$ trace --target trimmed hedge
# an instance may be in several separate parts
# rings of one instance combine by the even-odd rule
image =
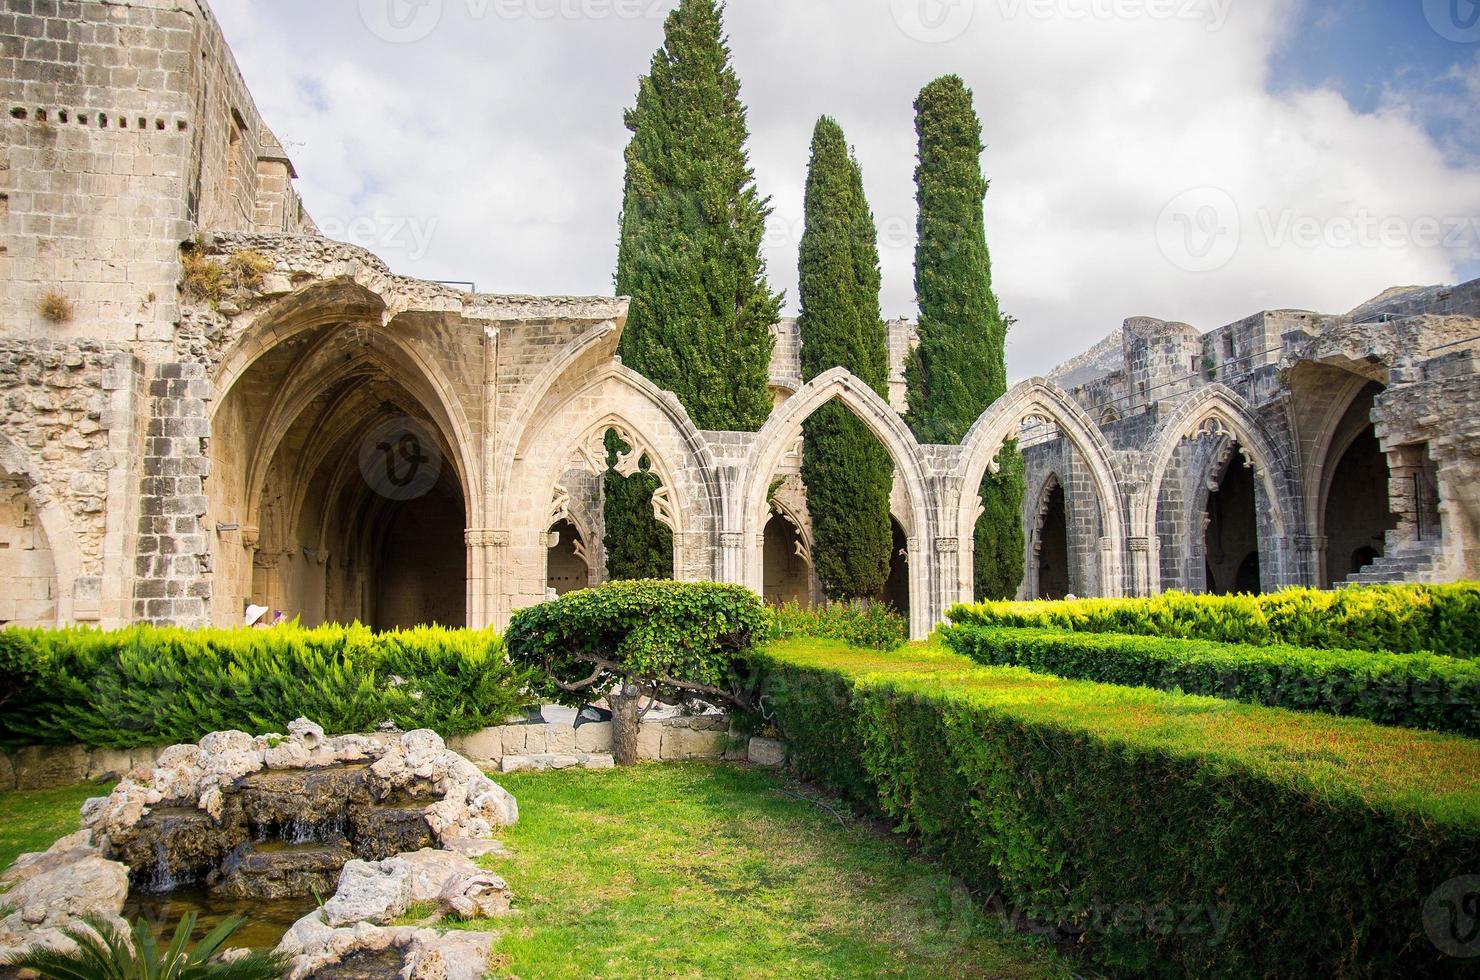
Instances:
[[[1284,644],[1297,647],[1418,653],[1428,652],[1464,659],[1480,658],[1480,582],[1441,586],[1413,585],[1348,588],[1330,592],[1302,588],[1256,596],[1210,596],[1170,592],[1157,597],[1137,599],[1092,599],[1051,602],[990,602],[952,608],[948,617],[957,624],[1066,630],[1197,639],[1262,646]]]
[[[942,627],[941,638],[953,650],[987,666],[1016,666],[1061,677],[1198,694],[1291,709],[1357,717],[1386,724],[1480,736],[1480,663],[1433,655],[1304,649],[1285,646],[1261,647],[1153,637],[1079,633],[1047,629],[1017,629],[966,625]]]
[[[1447,958],[1426,938],[1424,900],[1450,879],[1475,872],[1480,846],[1480,742],[1212,699],[1048,677],[1015,668],[983,668],[957,655],[916,648],[897,654],[870,653],[819,640],[772,645],[756,657],[767,676],[767,705],[801,772],[881,811],[932,850],[974,887],[996,894],[1016,913],[1076,935],[1091,958],[1115,971],[1143,975],[1236,976],[1446,976],[1466,973],[1468,961]]]
[[[763,599],[741,585],[648,580],[611,582],[516,612],[505,635],[514,661],[534,668],[548,680],[540,693],[571,704],[579,704],[625,677],[667,682],[663,686],[723,688],[735,682],[736,655],[748,650],[766,632],[767,620]],[[558,687],[558,683],[580,686],[580,690]]]
[[[10,629],[0,631],[0,693],[22,677],[29,690],[7,702],[0,714],[0,745],[83,744],[100,747],[129,748],[195,741],[214,730],[279,731],[299,715],[311,718],[333,733],[368,731],[389,720],[403,729],[432,728],[448,738],[499,724],[533,701],[525,692],[535,681],[534,673],[508,665],[502,640],[496,633],[432,628],[377,634],[362,626],[188,631],[141,626],[118,631]]]
[[[839,640],[858,647],[886,650],[898,649],[907,643],[909,635],[908,620],[885,603],[876,601],[868,604],[835,602],[810,608],[794,603],[789,603],[770,609],[769,641],[805,637]]]

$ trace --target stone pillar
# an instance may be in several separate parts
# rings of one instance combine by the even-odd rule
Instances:
[[[470,529],[465,532],[467,559],[467,625],[473,629],[504,626],[512,612],[510,598],[502,588],[506,575],[506,568],[512,537],[511,532],[485,529]]]
[[[1303,576],[1303,584],[1316,588],[1328,587],[1330,583],[1327,573],[1327,557],[1328,537],[1313,535],[1299,535],[1296,539],[1297,558],[1299,565],[1296,573]]]
[[[962,543],[959,537],[941,536],[934,539],[932,561],[919,569],[911,561],[911,609],[910,626],[911,638],[917,640],[925,639],[935,626],[945,621],[947,610],[959,602],[970,602],[974,597],[974,592],[969,583],[960,582]],[[910,540],[911,557],[918,554],[920,539],[915,537]]]
[[[1159,594],[1161,581],[1159,565],[1158,542],[1155,537],[1141,536],[1132,536],[1127,541],[1131,566],[1130,573],[1129,591],[1132,596],[1141,597],[1153,596]],[[1102,582],[1102,590],[1108,591],[1109,586],[1108,582]]]
[[[745,584],[745,554],[744,549],[745,533],[738,531],[727,531],[720,534],[721,550],[719,565],[720,582],[732,584]],[[761,539],[762,555],[764,548],[764,535]]]

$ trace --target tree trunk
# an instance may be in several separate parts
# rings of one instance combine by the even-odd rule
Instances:
[[[637,709],[640,691],[636,684],[626,681],[623,685],[620,693],[609,694],[607,699],[613,715],[613,753],[616,764],[620,766],[630,766],[638,763],[638,724]]]

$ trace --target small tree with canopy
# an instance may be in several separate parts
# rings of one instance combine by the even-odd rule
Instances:
[[[604,693],[613,712],[613,750],[617,763],[629,766],[637,761],[638,703],[645,696],[651,705],[663,697],[697,697],[748,709],[754,702],[754,679],[741,655],[764,637],[769,623],[761,598],[741,585],[648,581],[616,582],[570,594],[552,602],[516,612],[505,635],[514,662],[541,670],[549,682],[544,694],[576,707]]]

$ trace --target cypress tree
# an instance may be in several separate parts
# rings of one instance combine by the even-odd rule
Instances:
[[[616,290],[632,300],[619,351],[624,363],[676,395],[700,429],[750,431],[763,425],[773,406],[768,387],[773,325],[779,317],[782,297],[769,290],[760,249],[770,203],[758,193],[748,158],[746,112],[722,27],[722,9],[714,0],[684,0],[665,20],[665,40],[640,83],[636,103],[624,118],[632,136],[628,143]],[[616,487],[617,475],[607,473],[606,523],[636,537],[608,553],[608,570],[613,578],[645,577],[662,561],[662,553],[641,548],[641,542],[661,539],[667,530],[649,527],[652,477],[632,476],[650,489]]]
[[[759,195],[748,159],[746,112],[722,27],[722,12],[715,0],[683,0],[665,21],[665,43],[653,57],[650,73],[641,79],[636,105],[625,117],[632,137],[626,151],[627,170],[616,281],[617,293],[633,298],[619,352],[625,363],[679,397],[700,429],[753,431],[763,425],[773,406],[768,388],[773,326],[779,317],[782,297],[768,289],[760,246],[770,211],[769,200]]]
[[[807,381],[838,365],[846,368],[881,395],[887,397],[888,372],[887,331],[879,310],[880,275],[876,227],[864,195],[861,170],[849,152],[842,129],[835,121],[824,116],[815,127],[805,195],[805,230],[800,244],[801,356],[803,374]],[[886,450],[849,408],[835,401],[824,406],[805,423],[802,473],[813,525],[813,560],[827,595],[837,600],[878,596],[888,576],[893,539],[890,511],[893,464]]]
[[[919,153],[916,173],[918,212],[916,272],[920,343],[908,363],[909,423],[922,443],[958,444],[981,414],[1007,391],[1005,348],[1007,326],[992,288],[990,259],[985,236],[983,204],[988,184],[981,170],[982,132],[970,92],[958,76],[945,76],[927,85],[915,103]],[[1024,546],[1020,512],[1023,493],[1023,465],[1015,443],[1009,443],[999,456],[1000,473],[987,475],[980,490],[986,510],[976,528],[976,589],[978,597],[1011,598],[1022,579]]]

